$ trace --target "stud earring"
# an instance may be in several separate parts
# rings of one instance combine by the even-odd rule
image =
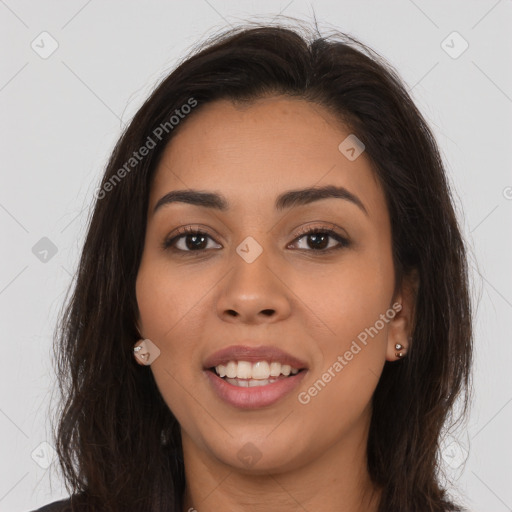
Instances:
[[[137,355],[142,359],[146,362],[149,358],[149,352],[145,352],[140,354],[138,354],[144,347],[141,345],[138,346],[133,348],[134,355],[137,356]]]
[[[400,351],[404,348],[400,343],[396,343],[398,344],[395,344],[395,350],[398,352],[395,352],[395,356],[399,358],[401,358],[404,356],[404,352],[402,352]]]
[[[160,351],[158,347],[150,340],[146,338],[138,341],[138,345],[133,347],[133,353],[136,359],[144,365],[148,365],[152,364],[155,359],[160,356]]]

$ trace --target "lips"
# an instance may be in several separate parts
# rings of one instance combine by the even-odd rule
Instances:
[[[224,402],[239,409],[255,409],[273,405],[288,395],[297,387],[308,372],[308,366],[304,361],[274,346],[264,346],[252,347],[248,345],[235,345],[220,350],[207,357],[203,364],[203,371],[214,393]],[[230,361],[246,365],[240,362],[256,363],[264,361],[268,363],[279,363],[278,367],[283,369],[287,368],[286,375],[280,375],[275,378],[258,380],[235,378],[222,378],[214,371],[220,365],[227,365]],[[290,374],[290,367],[298,373]]]
[[[253,347],[246,345],[233,345],[220,350],[207,357],[203,364],[205,370],[211,369],[221,364],[225,365],[230,361],[247,361],[253,363],[260,361],[274,362],[273,361],[299,369],[307,369],[307,363],[288,353],[274,346],[263,346]]]
[[[233,407],[241,410],[256,409],[272,406],[291,394],[293,390],[297,388],[309,371],[304,370],[295,375],[286,377],[282,377],[272,383],[255,387],[240,387],[233,385],[221,378],[215,373],[211,371],[204,371],[205,375],[215,395],[223,402]]]

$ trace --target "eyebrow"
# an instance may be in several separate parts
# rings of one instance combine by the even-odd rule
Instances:
[[[368,213],[362,201],[354,194],[343,187],[330,185],[322,187],[316,187],[286,191],[278,196],[275,203],[275,209],[279,212],[284,210],[309,204],[324,199],[335,198],[349,201],[355,205],[368,216]],[[169,192],[159,199],[154,208],[153,214],[157,212],[161,207],[172,203],[179,202],[218,210],[223,212],[229,210],[229,203],[225,197],[220,194],[211,192],[190,189],[188,190],[177,190]]]

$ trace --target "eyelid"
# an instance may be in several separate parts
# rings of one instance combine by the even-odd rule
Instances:
[[[334,232],[335,234],[348,240],[348,235],[340,232],[342,230],[333,223],[327,223],[320,221],[316,221],[317,223],[315,225],[315,221],[313,221],[300,228],[293,236],[298,237],[308,234],[312,231],[317,230],[323,230],[326,232]]]

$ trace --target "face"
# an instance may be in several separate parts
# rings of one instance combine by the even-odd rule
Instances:
[[[370,402],[386,359],[394,360],[395,343],[406,345],[406,324],[395,303],[402,302],[400,294],[394,297],[395,273],[392,259],[390,221],[383,192],[375,178],[369,159],[349,140],[339,147],[350,134],[324,107],[296,99],[273,97],[259,100],[242,108],[224,100],[208,104],[185,121],[166,149],[151,186],[144,251],[136,282],[140,334],[154,343],[161,353],[150,366],[163,398],[180,423],[185,451],[198,450],[205,457],[245,471],[282,471],[309,463],[333,447],[364,433],[371,416]],[[223,209],[209,196],[196,205],[197,196],[167,202],[161,199],[172,191],[193,191],[222,195]],[[306,188],[338,187],[337,197],[319,197],[297,194],[280,197]],[[241,386],[251,380],[259,386]]]

